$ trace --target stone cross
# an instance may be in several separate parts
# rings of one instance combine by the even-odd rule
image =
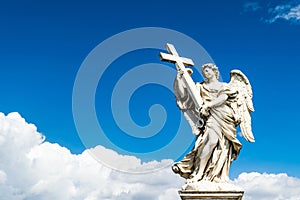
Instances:
[[[188,58],[180,57],[175,48],[172,44],[168,44],[167,42],[166,46],[167,50],[170,54],[162,53],[160,53],[160,56],[161,60],[174,63],[176,66],[178,71],[179,70],[184,71],[186,65],[187,66],[193,66],[194,64],[192,60]]]
[[[170,44],[167,43],[166,45],[167,51],[171,54],[162,53],[162,52],[159,54],[162,61],[166,61],[169,62],[174,63],[179,73],[182,74],[182,80],[184,83],[186,87],[194,102],[197,109],[200,109],[203,103],[203,101],[200,96],[199,92],[197,89],[195,84],[190,75],[185,67],[186,66],[193,66],[194,64],[192,60],[188,58],[180,57],[175,48],[174,45]]]

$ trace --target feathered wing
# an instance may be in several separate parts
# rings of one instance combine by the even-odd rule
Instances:
[[[252,99],[252,89],[249,81],[247,77],[239,70],[232,70],[230,73],[231,81],[230,79],[229,85],[230,87],[238,92],[237,95],[235,103],[234,102],[232,106],[234,110],[240,121],[240,126],[242,134],[245,139],[250,142],[255,142],[255,140],[252,131],[251,122],[251,118],[250,113],[254,111],[254,109]]]

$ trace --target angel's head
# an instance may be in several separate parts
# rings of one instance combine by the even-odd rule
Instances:
[[[217,80],[219,77],[219,72],[218,68],[215,64],[211,63],[207,63],[207,64],[202,65],[202,75],[206,78],[210,78],[208,77],[209,71],[212,71],[214,74]]]

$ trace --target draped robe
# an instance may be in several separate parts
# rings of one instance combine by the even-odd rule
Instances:
[[[201,180],[206,180],[216,182],[229,182],[229,176],[228,176],[230,164],[238,155],[242,146],[236,137],[236,126],[237,122],[234,111],[231,106],[231,104],[234,100],[236,95],[236,91],[232,91],[226,83],[222,83],[222,87],[218,89],[211,89],[202,83],[198,83],[198,87],[200,87],[200,94],[204,102],[210,102],[222,94],[226,94],[228,97],[226,101],[221,105],[210,108],[208,117],[207,117],[204,128],[197,136],[195,144],[193,148],[181,161],[174,164],[179,168],[179,174],[186,179],[190,179],[194,177],[198,174],[199,166],[203,151],[207,145],[210,145],[209,140],[210,137],[217,137],[217,142],[211,153],[203,160],[206,160],[204,172],[201,175]]]

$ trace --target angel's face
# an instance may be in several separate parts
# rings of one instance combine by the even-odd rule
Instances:
[[[215,73],[214,72],[210,67],[206,67],[203,71],[203,76],[208,79],[213,79],[211,78],[215,77]]]

